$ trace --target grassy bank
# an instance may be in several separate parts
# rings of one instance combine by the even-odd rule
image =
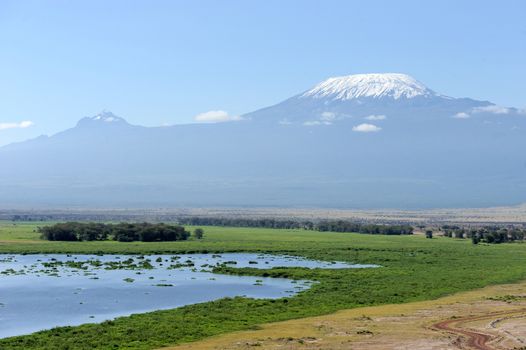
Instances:
[[[357,234],[285,230],[205,227],[205,239],[198,241],[143,243],[97,242],[49,242],[39,240],[33,223],[16,223],[2,222],[0,226],[0,253],[134,253],[237,252],[242,251],[284,253],[325,260],[337,260],[361,263],[376,263],[385,267],[377,269],[311,270],[299,268],[284,268],[268,270],[244,269],[240,270],[230,269],[224,272],[308,279],[318,281],[311,289],[292,298],[276,300],[255,300],[243,298],[226,299],[169,310],[125,317],[110,322],[72,327],[64,327],[31,335],[0,340],[0,349],[101,349],[118,348],[149,349],[201,339],[205,337],[235,330],[251,329],[262,323],[325,314],[338,310],[364,306],[432,299],[454,292],[482,287],[491,284],[511,282],[526,278],[526,244],[472,245],[469,241],[444,238],[426,239],[420,236],[376,236]]]

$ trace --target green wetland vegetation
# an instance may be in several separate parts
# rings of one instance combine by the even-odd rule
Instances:
[[[28,335],[0,340],[0,349],[152,349],[196,340],[231,331],[256,328],[262,323],[325,314],[344,309],[372,305],[413,301],[435,298],[460,291],[478,288],[491,284],[514,282],[526,278],[526,245],[522,243],[488,244],[482,242],[475,245],[464,239],[438,238],[428,239],[420,235],[373,235],[314,231],[299,229],[285,229],[226,227],[206,227],[204,237],[199,240],[191,237],[187,240],[172,242],[121,242],[113,241],[61,242],[40,240],[35,223],[0,222],[0,253],[99,253],[132,254],[164,253],[171,254],[184,253],[261,252],[292,255],[328,261],[343,261],[365,264],[380,264],[382,268],[364,269],[327,269],[281,268],[265,269],[222,267],[215,272],[270,277],[286,277],[291,279],[316,281],[311,288],[293,297],[274,300],[258,300],[243,298],[230,298],[168,310],[134,315],[98,324],[90,324],[74,327],[63,327]],[[186,226],[187,231],[193,231],[195,227]]]

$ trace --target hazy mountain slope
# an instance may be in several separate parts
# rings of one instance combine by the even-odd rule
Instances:
[[[526,115],[515,109],[498,107],[486,101],[452,98],[438,94],[405,74],[375,74],[332,78],[279,104],[244,115],[242,121],[217,124],[197,124],[152,128],[134,126],[110,113],[82,119],[76,127],[50,137],[44,137],[0,148],[0,197],[2,206],[30,205],[131,206],[266,206],[397,207],[477,206],[520,203],[526,200],[526,137]]]

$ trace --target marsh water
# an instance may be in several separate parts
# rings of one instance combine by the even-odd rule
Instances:
[[[339,262],[322,262],[295,257],[244,253],[223,254],[153,255],[0,255],[0,338],[25,334],[58,326],[75,325],[98,322],[132,314],[172,308],[229,297],[242,296],[253,298],[281,298],[293,295],[310,287],[311,281],[296,281],[280,278],[270,278],[216,274],[211,272],[213,267],[223,265],[237,267],[270,268],[276,267],[335,268],[358,268],[371,267],[375,265],[355,265]]]

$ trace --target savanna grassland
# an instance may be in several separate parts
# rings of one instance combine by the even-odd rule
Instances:
[[[140,242],[126,243],[110,241],[98,242],[54,242],[40,240],[34,223],[14,223],[5,221],[0,223],[0,253],[142,253],[243,252],[263,252],[296,255],[320,260],[381,264],[382,268],[366,269],[331,269],[277,268],[268,270],[224,268],[216,272],[281,277],[318,281],[312,288],[293,297],[274,300],[258,300],[243,298],[230,298],[163,311],[134,315],[98,324],[89,324],[76,327],[63,327],[28,335],[0,340],[0,349],[151,349],[199,340],[213,335],[240,330],[256,329],[263,323],[327,314],[339,310],[367,306],[401,303],[433,299],[456,292],[483,287],[487,285],[513,282],[526,279],[526,245],[521,243],[490,245],[485,244],[473,245],[470,241],[447,238],[426,239],[422,236],[388,236],[291,230],[262,229],[252,228],[205,227],[205,238],[200,240],[146,243]]]

